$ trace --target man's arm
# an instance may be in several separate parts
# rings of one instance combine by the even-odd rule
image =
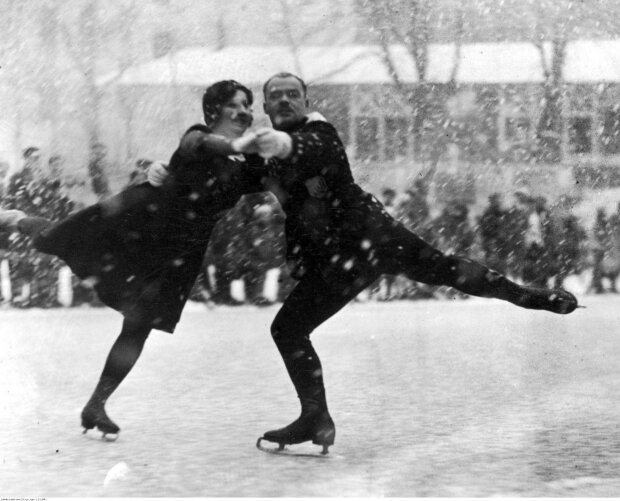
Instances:
[[[347,160],[345,149],[334,127],[326,122],[319,121],[306,124],[303,131],[289,133],[267,129],[257,131],[255,143],[259,154],[265,158],[275,157],[286,161],[288,167],[296,170],[299,178],[303,180],[327,173],[325,169],[330,167],[346,164]]]

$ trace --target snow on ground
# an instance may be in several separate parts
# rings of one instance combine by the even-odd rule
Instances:
[[[465,496],[620,496],[620,429],[616,421],[620,408],[620,351],[618,295],[581,297],[587,307],[567,316],[522,310],[496,300],[467,300],[352,304],[317,330],[312,337],[323,362],[328,399],[337,427],[336,443],[327,458],[298,458],[267,455],[255,449],[256,438],[267,429],[287,424],[299,414],[296,397],[269,334],[269,325],[278,308],[245,307],[205,309],[192,304],[174,335],[154,332],[133,372],[107,404],[109,413],[123,429],[117,443],[102,442],[93,431],[82,436],[78,416],[98,377],[107,352],[120,327],[120,315],[106,309],[0,310],[0,495],[38,497],[136,497]],[[318,447],[306,444],[295,449],[310,452]]]

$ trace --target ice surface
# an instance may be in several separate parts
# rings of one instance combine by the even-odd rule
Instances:
[[[3,496],[261,497],[298,496],[616,496],[620,494],[620,430],[617,424],[620,399],[620,379],[617,295],[580,297],[587,307],[567,316],[524,310],[493,300],[466,300],[352,304],[313,333],[313,341],[322,361],[331,411],[337,426],[336,442],[328,459],[278,457],[256,451],[255,441],[265,430],[286,424],[299,415],[296,398],[268,330],[278,307],[205,308],[191,303],[174,335],[153,332],[135,369],[108,403],[108,413],[123,429],[116,443],[102,442],[92,431],[82,436],[78,416],[97,379],[108,350],[120,327],[120,315],[106,309],[0,311],[0,491]],[[112,470],[115,481],[103,482]]]

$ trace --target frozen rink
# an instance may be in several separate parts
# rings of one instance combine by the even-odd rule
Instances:
[[[620,296],[581,296],[585,308],[565,317],[523,310],[495,300],[438,301],[352,304],[314,333],[313,340],[322,358],[331,412],[337,426],[336,443],[327,458],[280,457],[259,452],[254,443],[265,430],[287,424],[298,415],[298,402],[269,333],[269,325],[278,308],[226,307],[208,310],[200,305],[190,305],[174,335],[153,331],[137,366],[107,405],[110,416],[123,428],[117,443],[102,442],[96,431],[82,436],[78,415],[94,387],[108,350],[120,329],[120,315],[108,309],[77,309],[46,311],[0,310],[0,419],[0,497],[41,497],[142,497],[463,496],[620,496]],[[317,446],[303,445],[295,450],[318,450]]]

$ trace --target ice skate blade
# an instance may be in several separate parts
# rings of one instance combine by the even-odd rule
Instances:
[[[256,443],[256,447],[260,450],[266,453],[277,455],[296,457],[324,458],[328,457],[328,446],[323,444],[323,450],[319,453],[305,453],[292,451],[289,449],[287,449],[283,443],[279,443],[276,447],[274,442],[274,447],[266,447],[261,444],[265,437],[259,437]]]
[[[100,436],[101,441],[108,442],[114,442],[118,439],[120,431],[119,433],[111,433],[101,432],[101,430],[97,429],[98,432],[102,433],[101,438]],[[95,439],[95,437],[91,434],[86,434],[89,430],[88,428],[84,428],[84,429],[82,433],[83,435],[87,435],[87,438],[91,439]],[[90,428],[90,429],[94,429],[95,428]]]

